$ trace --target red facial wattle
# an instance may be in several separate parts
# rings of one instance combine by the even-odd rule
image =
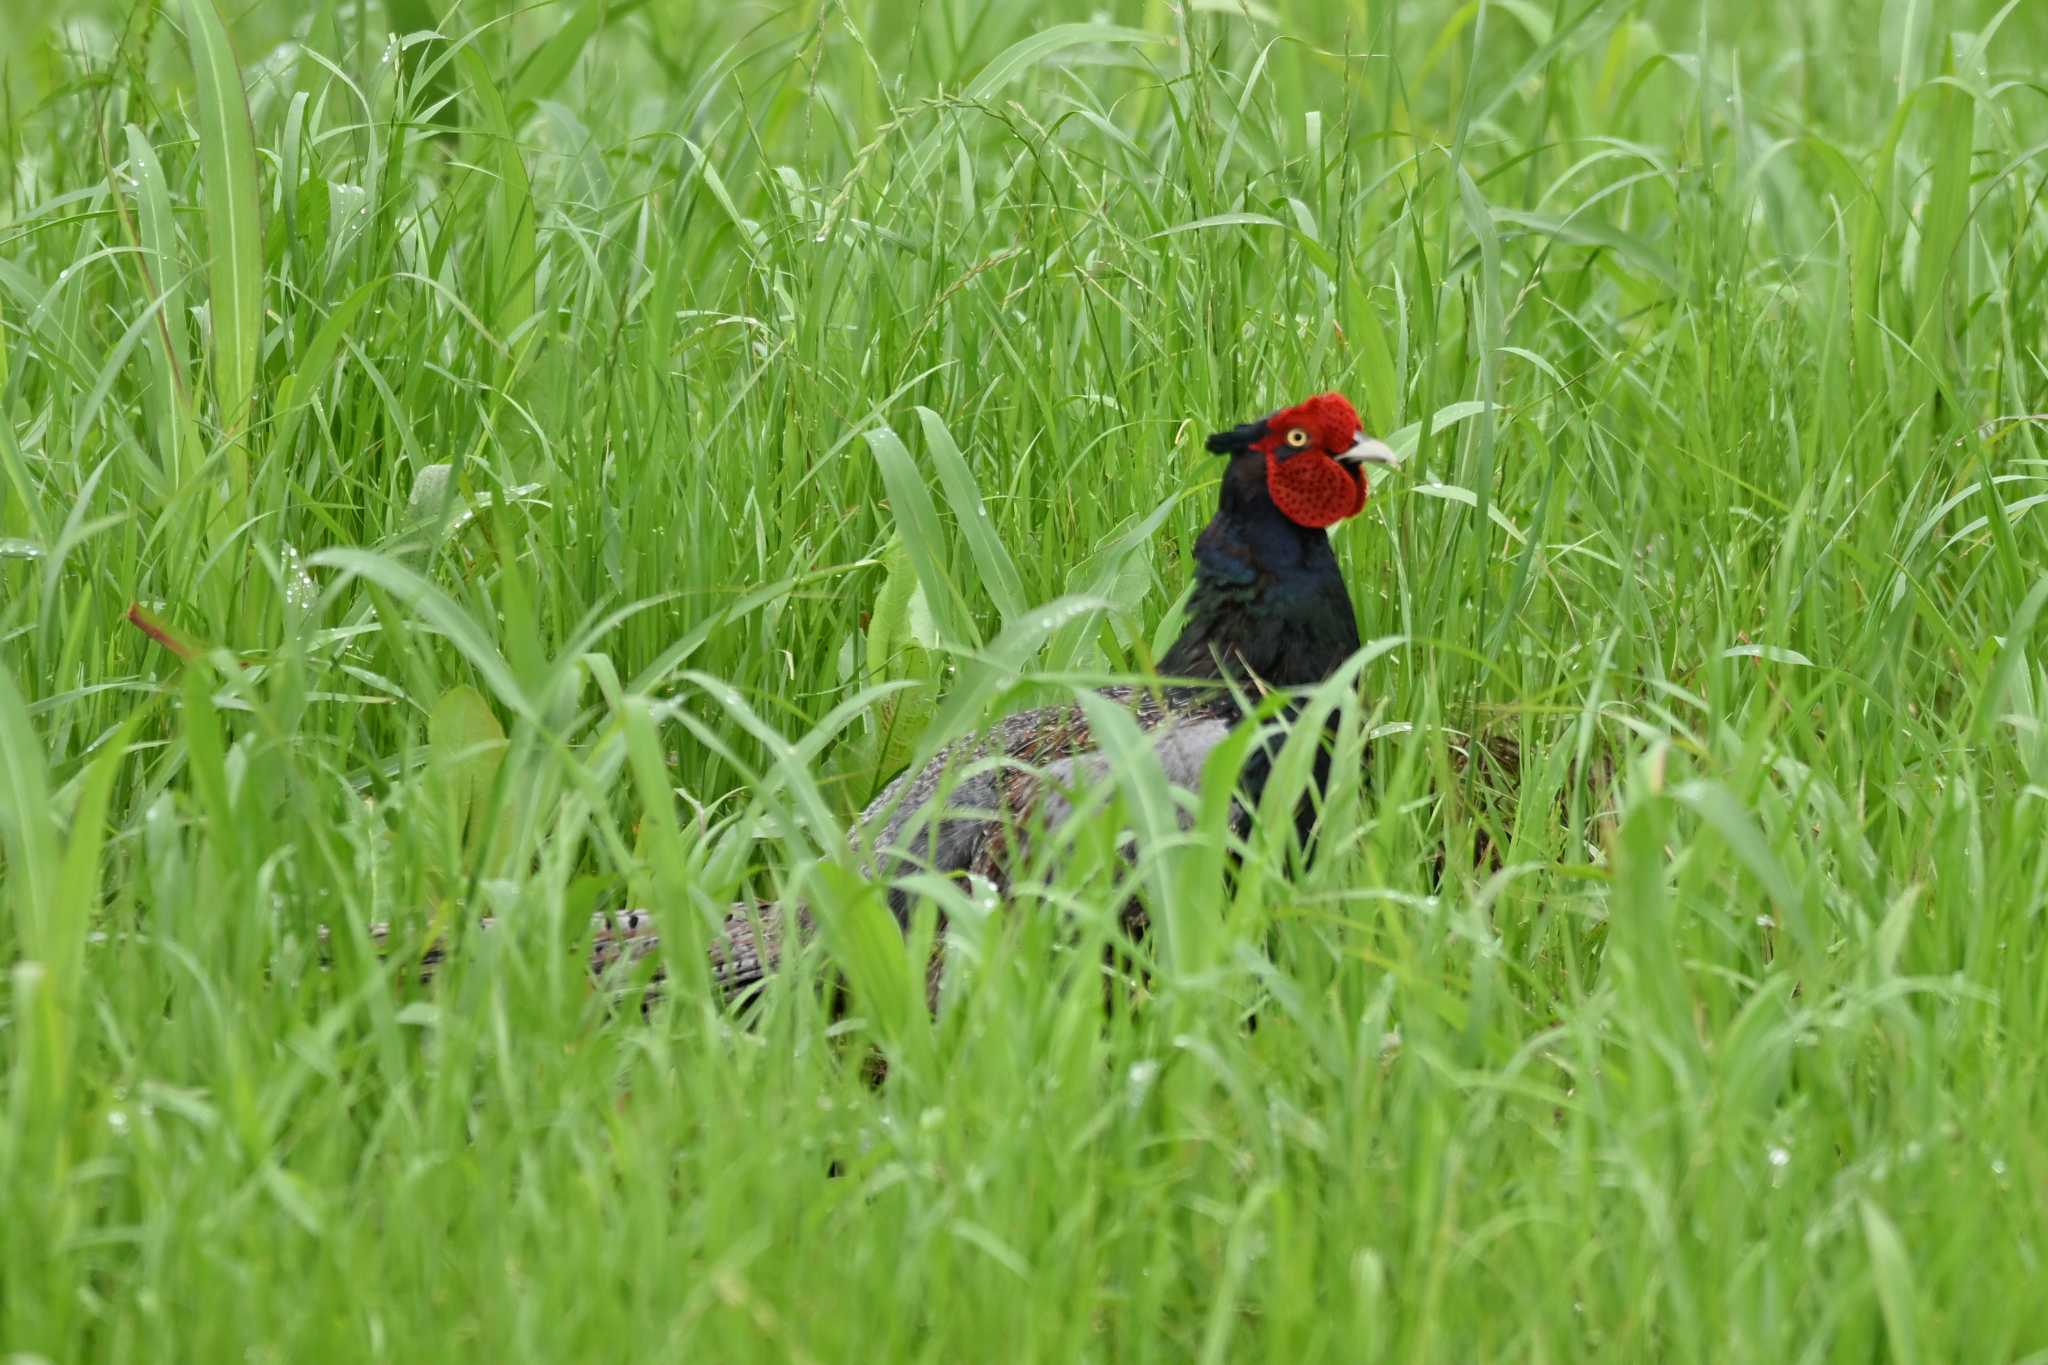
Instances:
[[[1270,451],[1265,455],[1268,493],[1276,507],[1289,519],[1307,528],[1325,528],[1360,512],[1367,497],[1362,479],[1320,450],[1304,450],[1286,457]]]

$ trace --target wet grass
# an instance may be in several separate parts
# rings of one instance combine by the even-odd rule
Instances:
[[[6,16],[0,164],[0,956],[10,968],[0,1019],[0,1348],[56,1359],[571,1358],[1013,1359],[2015,1359],[2046,1351],[2048,840],[2048,533],[2046,13],[2032,5],[1827,3],[1743,16],[1681,4],[1130,3],[1099,24],[1090,5],[612,3],[523,8],[167,3]],[[1323,696],[1372,788],[1338,791],[1307,870],[1268,826],[1225,881],[1216,810],[1181,838],[1141,763],[1109,794],[1156,835],[1129,881],[1105,844],[997,916],[944,887],[956,954],[938,1016],[837,849],[843,821],[900,765],[1005,706],[1144,667],[1167,643],[1215,476],[1202,434],[1334,386],[1412,458],[1337,538],[1372,646]],[[826,943],[741,1026],[686,980],[643,1023],[590,990],[577,955],[591,909],[654,905],[672,942],[737,898],[797,894],[828,911]],[[1092,944],[1134,893],[1153,916],[1149,1000],[1105,1017]],[[454,933],[453,963],[425,995],[366,939],[378,919],[403,943]],[[1462,764],[1476,736],[1519,744],[1515,767]],[[835,1022],[816,976],[852,976],[856,1013]]]

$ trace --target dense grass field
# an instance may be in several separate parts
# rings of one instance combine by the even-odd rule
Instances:
[[[2044,1360],[2048,1344],[2048,6],[1861,0],[1770,7],[1602,2],[570,0],[509,10],[437,0],[104,0],[0,14],[0,1057],[0,1353],[66,1360]],[[889,774],[1002,709],[1145,668],[1171,635],[1218,473],[1201,435],[1331,387],[1410,458],[1337,538],[1369,647],[1320,697],[1343,718],[1340,772],[1311,867],[1265,826],[1226,880],[1219,808],[1179,836],[1144,765],[1118,773],[1116,807],[1151,832],[1136,867],[1079,857],[1001,911],[946,886],[954,959],[936,1018],[914,998],[920,960],[840,871],[843,825]],[[800,893],[827,911],[826,941],[740,1020],[687,969],[647,1015],[583,973],[591,909],[653,906],[679,962],[728,901]],[[1152,910],[1148,994],[1105,1011],[1098,946],[1133,889]],[[439,932],[456,952],[429,990],[407,962]],[[1479,739],[1519,743],[1519,768],[1461,762]]]

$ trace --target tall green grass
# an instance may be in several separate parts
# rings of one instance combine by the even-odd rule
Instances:
[[[1678,3],[1124,4],[566,2],[525,7],[146,0],[0,16],[0,859],[0,1056],[0,1348],[37,1358],[1544,1359],[2017,1359],[2048,1352],[2048,949],[2048,659],[2048,197],[2048,10],[1845,0],[1752,13]],[[1220,782],[1186,838],[1142,761],[1103,795],[1157,835],[1132,873],[1099,836],[1002,912],[945,886],[955,965],[936,1018],[921,1009],[919,945],[900,945],[838,847],[845,820],[900,766],[1005,706],[1143,667],[1168,642],[1216,475],[1201,434],[1333,386],[1412,457],[1337,540],[1373,647],[1323,694],[1371,790],[1340,787],[1307,870],[1269,823],[1225,880]],[[679,952],[732,899],[800,894],[821,911],[826,941],[746,1024],[679,979],[645,1022],[587,987],[577,950],[590,909],[654,905]],[[1094,950],[1133,891],[1154,914],[1150,998],[1105,1012]],[[370,921],[458,949],[431,993],[370,948]],[[1459,762],[1479,736],[1519,741],[1518,772]],[[835,1021],[815,981],[829,965],[855,978],[855,1014]]]

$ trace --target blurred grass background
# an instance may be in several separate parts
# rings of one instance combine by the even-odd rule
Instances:
[[[0,28],[0,857],[5,859],[0,1349],[61,1359],[601,1357],[1179,1359],[2018,1359],[2047,1352],[2046,796],[2048,9],[1848,0],[1754,11],[1677,3],[692,3],[143,2],[8,9]],[[1372,757],[1372,792],[1339,802],[1312,870],[1262,844],[1233,886],[1177,847],[1151,1002],[1105,1018],[1091,954],[1054,951],[1054,920],[1114,915],[1114,869],[1069,869],[1000,920],[949,893],[960,955],[944,1009],[829,1016],[806,966],[743,1027],[682,981],[641,1025],[587,989],[576,950],[589,909],[655,905],[674,943],[739,895],[833,894],[838,826],[905,760],[1038,685],[1141,669],[1168,638],[1216,476],[1201,435],[1334,386],[1412,457],[1338,539],[1372,655],[1333,700]],[[457,964],[424,996],[364,938],[373,919],[410,944],[456,932]],[[1454,761],[1477,734],[1518,740],[1523,762],[1479,793]]]

